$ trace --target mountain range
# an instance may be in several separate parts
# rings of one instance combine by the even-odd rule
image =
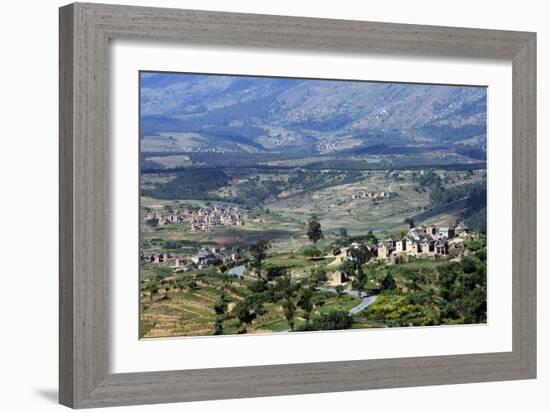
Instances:
[[[360,153],[374,147],[443,145],[467,148],[477,152],[479,158],[483,158],[486,148],[486,88],[479,86],[462,86],[332,80],[141,72],[140,77],[140,136],[142,140],[142,150],[153,151],[281,153],[287,152],[322,153]]]

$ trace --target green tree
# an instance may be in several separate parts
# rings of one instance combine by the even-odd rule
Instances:
[[[371,250],[366,244],[362,244],[357,247],[350,248],[351,264],[355,277],[352,283],[352,287],[359,292],[360,296],[365,291],[366,285],[368,280],[366,275],[363,270],[363,266],[374,254],[373,250]]]
[[[270,241],[265,239],[260,239],[250,246],[249,250],[252,254],[253,257],[252,266],[258,278],[262,278],[261,277],[262,262],[266,259],[267,255],[267,251],[271,246]]]
[[[309,223],[308,221],[307,235],[310,240],[315,244],[321,239],[325,238],[324,237],[319,219],[314,213],[310,218]]]
[[[415,226],[415,222],[413,218],[409,217],[404,219],[403,223],[408,225],[410,227],[408,228],[413,228]]]
[[[352,287],[359,292],[360,297],[362,296],[366,289],[367,277],[362,270],[359,270],[352,282]]]
[[[275,279],[281,276],[284,276],[287,272],[286,268],[277,266],[273,267],[270,267],[267,271],[267,281],[270,281]]]
[[[233,309],[232,314],[243,324],[249,324],[255,319],[256,315],[251,309],[250,301],[247,298],[238,302]]]
[[[296,309],[296,307],[293,301],[289,298],[285,298],[282,305],[285,318],[290,326],[291,330],[294,330],[294,316]]]
[[[286,274],[277,279],[276,288],[276,294],[282,303],[283,311],[285,318],[289,324],[291,330],[294,330],[294,315],[296,310],[296,306],[294,302],[294,298],[296,290],[296,285],[293,284],[291,278],[289,274]]]
[[[265,314],[264,303],[264,296],[261,294],[252,294],[254,295],[250,295],[247,299],[249,303],[249,306],[251,310],[255,315],[255,317],[261,316]]]
[[[443,303],[442,319],[459,320],[463,323],[476,323],[485,322],[487,318],[486,256],[485,249],[482,249],[474,255],[467,257],[463,257],[459,263],[452,263],[447,266],[438,268],[438,273],[439,293]]]
[[[302,288],[299,299],[297,303],[300,308],[304,311],[304,317],[306,321],[306,328],[309,324],[311,312],[313,309],[313,291],[309,288]]]
[[[314,247],[310,247],[308,248],[307,248],[302,252],[304,256],[306,256],[312,259],[318,257],[322,256],[322,253],[318,248]]]
[[[352,259],[357,269],[361,267],[366,263],[373,257],[375,252],[365,244],[363,243],[358,246],[350,248],[349,252]]]
[[[267,280],[263,279],[259,279],[257,280],[252,282],[248,285],[248,289],[253,293],[255,294],[259,294],[267,290],[268,284]]]
[[[367,242],[375,245],[378,244],[378,239],[370,229],[366,234],[365,239]]]
[[[159,287],[156,283],[152,283],[149,287],[150,299],[152,303],[153,301],[154,295],[156,295],[159,291]]]
[[[309,279],[311,283],[311,284],[316,286],[328,280],[326,274],[326,270],[321,268],[315,268],[310,270],[310,275]]]
[[[349,259],[344,259],[340,266],[340,269],[349,275],[353,275],[355,272],[355,262]]]
[[[221,298],[215,303],[214,308],[214,310],[217,315],[224,315],[227,309],[227,303],[223,300]]]
[[[326,298],[324,294],[315,294],[312,299],[314,307],[316,307],[319,309],[323,307],[324,306],[326,302]]]
[[[353,321],[352,317],[346,312],[340,311],[332,311],[327,314],[321,314],[320,317],[314,319],[312,323],[312,330],[334,330],[349,329],[352,327]]]
[[[384,290],[394,290],[397,288],[396,283],[394,277],[390,274],[388,273],[384,278],[381,283],[381,288]]]
[[[223,318],[221,317],[216,317],[215,321],[214,330],[214,335],[223,335]]]

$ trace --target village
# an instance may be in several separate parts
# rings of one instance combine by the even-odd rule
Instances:
[[[188,223],[193,232],[208,231],[213,231],[217,228],[230,225],[241,226],[245,225],[244,213],[240,208],[236,207],[221,205],[201,207],[197,210],[193,211],[188,208],[183,208],[182,210],[176,209],[172,210],[165,216],[159,211],[148,211],[145,217],[145,221],[151,224],[160,226],[173,223]]]
[[[231,225],[242,226],[245,222],[241,209],[237,207],[216,206],[214,207],[205,207],[201,208],[196,212],[192,214],[191,227],[193,231],[212,231],[221,226]]]
[[[405,237],[397,239],[391,237],[382,242],[377,245],[377,256],[379,260],[394,259],[403,255],[409,255],[421,257],[438,256],[448,255],[450,251],[463,249],[464,245],[464,239],[471,237],[469,229],[466,225],[460,223],[453,228],[446,226],[439,227],[432,225],[421,225],[411,228]]]
[[[411,258],[417,258],[432,259],[446,257],[457,262],[464,251],[465,242],[480,238],[478,233],[472,233],[465,224],[459,223],[455,227],[428,225],[420,225],[410,228],[405,237],[398,238],[390,237],[375,245],[365,245],[367,251],[371,257],[370,261],[390,265],[396,264],[400,261],[407,261]],[[344,270],[338,269],[327,274],[327,286],[349,286],[352,279]],[[353,260],[354,250],[360,248],[361,244],[354,242],[349,247],[337,248],[333,251],[333,255],[336,259],[335,263],[340,264],[346,260]]]
[[[241,208],[223,205],[207,206],[194,209],[189,207],[165,209],[166,215],[159,210],[147,210],[144,218],[145,222],[152,226],[161,226],[177,224],[181,224],[183,230],[189,230],[193,232],[211,232],[226,226],[241,226],[245,224],[244,213]],[[241,263],[242,259],[239,249],[214,244],[203,244],[182,256],[181,254],[174,254],[167,251],[149,252],[140,251],[140,259],[141,263],[166,266],[170,267],[174,273],[178,273],[204,269],[208,268],[214,265],[223,265],[229,269]]]
[[[140,261],[144,263],[168,265],[175,273],[187,272],[195,270],[205,269],[214,265],[224,265],[227,269],[242,263],[242,258],[239,250],[230,249],[223,246],[211,245],[203,245],[196,253],[190,256],[176,256],[168,252],[147,254],[140,251]]]

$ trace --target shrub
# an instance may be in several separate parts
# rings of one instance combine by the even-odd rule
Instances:
[[[352,327],[353,321],[352,317],[346,312],[342,311],[332,311],[326,314],[322,314],[318,317],[314,318],[311,326],[313,330],[335,330],[348,329]]]
[[[311,258],[318,257],[322,256],[322,253],[318,248],[314,247],[307,247],[309,248],[305,248],[302,252],[303,255]]]

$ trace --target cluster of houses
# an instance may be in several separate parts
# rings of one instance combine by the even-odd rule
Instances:
[[[197,211],[192,213],[191,220],[191,227],[192,231],[212,231],[221,226],[232,225],[240,226],[245,224],[243,212],[237,207],[218,206],[220,205],[212,207],[205,207],[201,208]]]
[[[411,228],[405,237],[400,239],[390,238],[378,244],[377,249],[377,255],[378,259],[385,260],[395,256],[403,255],[424,256],[448,255],[450,248],[462,248],[463,244],[462,239],[469,235],[469,230],[464,224],[460,224],[453,228],[449,227],[439,227],[432,225],[421,225]]]
[[[147,221],[156,220],[158,225],[163,225],[171,223],[177,223],[185,221],[191,214],[190,210],[186,208],[181,211],[177,209],[170,212],[166,215],[164,215],[159,211],[150,211],[146,214],[145,219]]]
[[[203,207],[196,211],[191,211],[187,208],[180,210],[176,209],[164,215],[159,211],[149,211],[145,216],[146,221],[156,220],[158,225],[163,225],[173,223],[190,222],[192,232],[203,231],[212,231],[219,227],[229,225],[236,225],[240,226],[245,224],[244,214],[240,208],[218,205],[213,207]]]
[[[140,261],[146,263],[150,263],[159,264],[168,262],[172,257],[169,253],[165,252],[166,253],[157,253],[145,254],[144,252],[140,252]]]
[[[369,255],[380,261],[393,261],[399,256],[410,255],[408,256],[427,257],[439,255],[448,255],[454,248],[459,254],[463,251],[464,243],[464,239],[472,237],[469,229],[463,224],[459,224],[453,228],[449,227],[439,227],[432,225],[420,225],[410,229],[405,237],[400,239],[390,238],[376,245],[366,245]],[[326,285],[334,287],[340,285],[344,286],[351,281],[351,277],[343,270],[336,270],[327,274],[327,278]],[[362,246],[358,243],[353,243],[348,247],[335,249],[332,254],[338,259],[337,262],[341,262],[346,259],[353,260],[353,249]]]
[[[147,254],[141,253],[140,258],[143,263],[166,264],[170,266],[174,272],[185,272],[200,269],[204,269],[209,267],[216,263],[220,263],[232,266],[241,263],[242,257],[238,251],[230,250],[222,246],[211,246],[203,245],[194,255],[185,257],[174,256],[167,252]]]
[[[372,192],[362,191],[362,190],[352,194],[352,199],[359,199],[374,198],[372,199],[389,197],[391,193],[383,191],[379,192]]]
[[[324,142],[322,142],[316,145],[316,149],[318,152],[322,152],[331,151],[335,149],[336,148],[336,144],[332,142],[328,141]]]

